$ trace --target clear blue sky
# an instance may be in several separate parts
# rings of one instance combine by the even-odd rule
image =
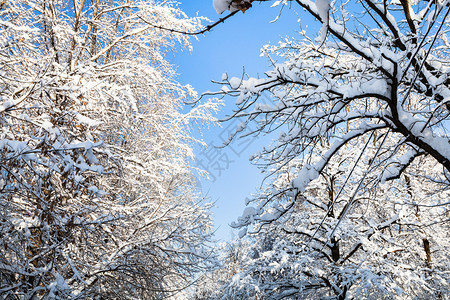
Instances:
[[[244,14],[240,12],[215,28],[210,32],[198,37],[198,41],[192,40],[193,52],[177,52],[171,60],[177,67],[179,75],[178,82],[185,84],[190,84],[200,93],[219,90],[221,86],[211,83],[211,80],[220,80],[224,72],[228,73],[230,77],[241,77],[244,67],[247,74],[254,76],[264,76],[264,72],[270,69],[268,60],[260,56],[260,48],[269,42],[276,43],[285,36],[295,36],[300,27],[297,21],[300,17],[303,30],[310,24],[308,32],[315,34],[320,30],[320,26],[304,13],[298,14],[296,5],[292,8],[284,8],[278,21],[271,23],[280,13],[280,7],[270,8],[271,2],[260,3],[254,2],[253,7]],[[201,180],[202,191],[217,205],[213,212],[217,231],[215,236],[219,239],[230,239],[232,231],[228,225],[240,216],[245,206],[245,198],[255,192],[260,185],[263,177],[259,170],[249,162],[248,157],[266,143],[270,143],[270,138],[249,138],[236,141],[224,149],[216,148],[212,145],[221,145],[222,141],[228,137],[227,131],[237,124],[231,121],[204,131],[203,140],[210,146],[206,149],[198,150],[196,154],[199,161],[210,173],[210,180]],[[188,16],[205,16],[214,22],[228,13],[218,16],[212,5],[212,0],[181,0],[180,7]],[[234,99],[226,98],[225,107],[217,117],[222,118],[230,113],[234,108]]]

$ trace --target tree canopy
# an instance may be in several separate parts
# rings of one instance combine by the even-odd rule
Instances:
[[[208,122],[217,105],[211,101],[199,105],[185,113],[181,112],[183,105],[197,96],[191,87],[176,83],[174,69],[164,57],[177,46],[190,47],[188,37],[159,29],[146,23],[188,31],[199,30],[201,18],[189,18],[171,1],[66,1],[16,0],[0,2],[0,206],[0,294],[7,299],[101,299],[161,298],[176,294],[195,282],[198,273],[209,266],[212,257],[208,243],[212,229],[209,206],[198,193],[189,160],[192,156],[192,139],[189,129],[193,121]]]
[[[236,109],[230,117],[241,121],[229,141],[245,135],[272,135],[275,141],[253,156],[252,160],[266,172],[265,187],[247,203],[247,207],[232,227],[240,229],[240,238],[246,236],[251,242],[242,252],[239,270],[229,280],[222,278],[222,287],[215,298],[226,298],[232,296],[278,299],[318,298],[343,299],[352,298],[385,299],[438,298],[448,294],[448,238],[450,174],[450,145],[449,130],[450,112],[449,1],[370,1],[288,0],[271,2],[273,7],[299,8],[314,17],[322,24],[316,38],[300,27],[299,37],[285,38],[276,45],[266,45],[261,50],[273,66],[263,76],[256,78],[247,75],[236,77],[222,76],[220,95],[236,98]],[[253,3],[252,9],[257,9],[256,1],[215,0],[214,4],[219,13],[227,9],[233,14],[243,2]]]

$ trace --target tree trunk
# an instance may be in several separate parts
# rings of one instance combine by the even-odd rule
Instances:
[[[430,244],[428,239],[426,238],[423,239],[423,244],[426,255],[426,258],[427,264],[430,268],[432,264],[431,256],[430,245]]]

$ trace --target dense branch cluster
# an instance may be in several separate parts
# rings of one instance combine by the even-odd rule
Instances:
[[[285,5],[301,8],[322,23],[322,29],[315,41],[301,29],[300,39],[286,38],[276,45],[267,45],[261,50],[274,67],[261,78],[232,77],[223,76],[220,94],[236,98],[236,109],[230,117],[241,121],[229,141],[244,135],[274,134],[275,141],[253,157],[253,161],[264,168],[267,175],[266,186],[251,200],[241,216],[232,225],[251,241],[242,251],[239,270],[234,274],[220,272],[222,286],[215,298],[226,298],[236,294],[241,297],[277,299],[381,299],[440,298],[448,294],[448,237],[450,177],[450,87],[449,1],[358,1],[297,0],[293,1],[274,1],[273,7]]]
[[[224,266],[202,276],[216,261],[209,243],[211,235],[210,205],[200,197],[189,161],[193,156],[190,126],[193,122],[209,122],[218,106],[214,100],[196,104],[186,113],[181,113],[182,106],[197,96],[192,88],[176,83],[174,70],[163,54],[177,46],[189,47],[188,35],[200,35],[251,7],[256,11],[256,0],[213,0],[213,6],[219,14],[229,10],[229,14],[211,25],[201,28],[201,18],[187,18],[172,1],[58,0],[17,0],[0,2],[0,298],[11,299],[159,299],[173,297],[228,299],[440,299],[449,294],[449,275],[450,123],[450,0],[344,1],[315,0],[264,0],[274,7],[297,7],[316,18],[322,25],[316,40],[300,29],[300,39],[286,38],[276,45],[263,46],[262,52],[273,65],[262,78],[222,76],[220,96],[236,98],[236,109],[230,117],[241,121],[227,142],[245,135],[275,135],[274,141],[251,159],[267,173],[266,184],[249,200],[242,215],[232,225],[241,237],[221,250]]]
[[[208,121],[217,106],[209,101],[185,114],[180,113],[181,105],[196,95],[190,87],[176,84],[173,69],[163,55],[177,45],[189,46],[188,37],[153,28],[141,20],[150,20],[156,25],[191,32],[200,29],[200,18],[187,18],[173,3],[150,1],[28,1],[2,1],[0,15],[0,299],[56,298],[61,299],[146,299],[172,295],[192,284],[197,273],[207,267],[211,257],[207,242],[211,234],[209,207],[198,195],[196,181],[188,164],[192,155],[189,125],[194,121]]]

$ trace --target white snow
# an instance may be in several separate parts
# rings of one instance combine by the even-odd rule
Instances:
[[[223,73],[222,75],[222,79],[221,77],[222,81],[224,81],[228,80],[228,74],[227,73]]]
[[[218,14],[222,14],[224,11],[228,10],[232,12],[236,11],[242,8],[244,3],[248,3],[251,1],[247,0],[213,0],[213,6],[216,11]]]
[[[318,13],[321,19],[322,19],[323,25],[320,31],[320,41],[324,41],[325,40],[328,29],[329,19],[330,1],[328,0],[316,0],[315,3]]]
[[[222,14],[225,11],[230,8],[231,0],[213,0],[213,6],[216,11],[218,14]]]
[[[242,83],[242,79],[240,78],[234,77],[229,80],[230,87],[233,89],[238,89]]]
[[[81,114],[77,114],[76,116],[77,118],[80,122],[85,124],[89,126],[90,127],[94,127],[101,124],[101,122],[96,120],[94,120],[88,117]]]

